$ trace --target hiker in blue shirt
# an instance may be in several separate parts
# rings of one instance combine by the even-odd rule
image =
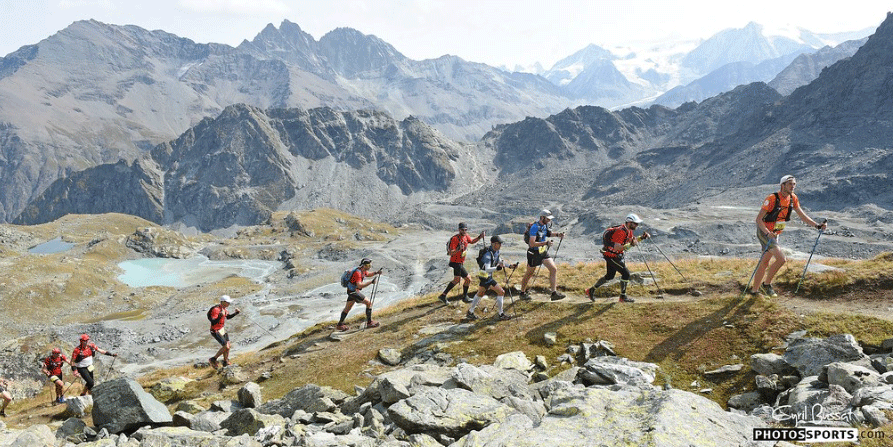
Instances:
[[[540,214],[540,219],[536,222],[532,224],[529,230],[530,237],[528,243],[529,247],[527,251],[527,268],[521,284],[520,300],[530,300],[531,298],[527,290],[528,282],[535,272],[538,266],[543,265],[549,270],[549,277],[551,294],[550,297],[551,301],[555,301],[565,298],[564,294],[557,291],[557,266],[548,254],[548,249],[552,246],[553,241],[546,238],[555,236],[563,240],[564,232],[554,233],[549,229],[549,223],[555,218],[548,209],[543,209]]]

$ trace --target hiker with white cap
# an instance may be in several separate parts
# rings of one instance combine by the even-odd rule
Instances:
[[[540,213],[539,221],[533,223],[528,230],[527,268],[521,283],[521,300],[530,300],[531,298],[527,290],[528,283],[539,265],[544,265],[549,271],[549,277],[551,294],[549,298],[553,301],[565,298],[564,294],[557,291],[557,267],[547,250],[553,245],[553,241],[547,238],[555,236],[563,240],[564,232],[554,233],[549,228],[551,222],[554,218],[553,214],[547,209],[543,209]]]
[[[779,246],[778,239],[791,217],[791,212],[796,211],[802,222],[823,231],[827,227],[826,221],[820,224],[809,217],[802,209],[794,190],[797,182],[793,175],[785,175],[780,180],[780,188],[778,192],[771,194],[765,199],[755,220],[757,228],[757,236],[763,253],[753,277],[753,284],[748,293],[752,296],[757,296],[761,291],[770,297],[778,297],[777,293],[772,288],[771,283],[776,273],[785,264],[786,259]]]
[[[615,277],[616,273],[621,273],[619,302],[631,303],[636,300],[627,297],[626,291],[631,275],[624,262],[624,251],[650,236],[647,232],[643,232],[640,236],[636,237],[633,232],[643,221],[636,213],[630,213],[622,224],[606,229],[602,236],[603,247],[602,253],[606,263],[606,273],[590,288],[584,291],[591,302],[595,300],[594,293],[596,289]]]
[[[210,365],[216,370],[219,366],[217,358],[222,356],[222,366],[226,367],[230,365],[229,358],[231,347],[229,336],[224,326],[226,320],[234,317],[241,312],[237,307],[233,313],[229,313],[228,308],[234,301],[229,295],[221,295],[219,304],[214,306],[207,312],[207,316],[211,324],[210,330],[211,336],[222,346],[214,356],[208,359]]]

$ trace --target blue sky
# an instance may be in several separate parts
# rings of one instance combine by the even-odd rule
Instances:
[[[530,65],[537,61],[547,67],[591,43],[610,49],[619,46],[643,48],[656,42],[704,39],[724,29],[740,28],[753,20],[769,28],[800,27],[816,32],[845,32],[878,27],[893,6],[881,1],[858,1],[819,3],[811,0],[726,2],[709,1],[559,0],[548,1],[488,0],[183,0],[3,0],[0,4],[0,16],[4,25],[0,30],[0,55],[5,55],[24,45],[37,43],[78,20],[91,19],[118,25],[136,25],[149,29],[161,29],[201,43],[214,42],[237,45],[244,39],[250,40],[270,22],[277,26],[285,19],[294,22],[316,39],[337,27],[350,27],[381,38],[412,59],[425,59],[450,54],[472,61],[498,66]]]

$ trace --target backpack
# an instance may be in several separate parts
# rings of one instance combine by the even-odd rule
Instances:
[[[535,222],[530,222],[532,223],[527,224],[527,228],[523,234],[523,239],[525,244],[529,245],[530,237],[530,229]]]
[[[342,287],[347,288],[348,288],[350,284],[350,280],[352,277],[354,272],[355,272],[360,269],[359,268],[358,266],[357,268],[345,270],[341,276],[340,281]]]
[[[222,316],[222,313],[217,315],[219,316],[216,319],[212,318],[212,312],[215,308],[219,306],[220,305],[213,305],[207,312],[207,317],[209,321],[213,324],[217,324],[220,320]]]
[[[614,242],[612,240],[613,235],[615,231],[619,230],[623,225],[622,224],[616,226],[610,227],[604,231],[602,236],[603,246],[606,249],[613,247]]]
[[[772,194],[774,194],[775,198],[775,204],[773,210],[767,214],[763,219],[764,222],[776,222],[779,215],[782,209],[780,205],[780,195],[776,192]],[[790,221],[791,216],[793,208],[793,197],[791,197],[788,207],[788,211],[786,216],[785,221]]]
[[[446,253],[447,255],[451,255],[451,250],[450,246],[452,241],[453,240],[458,237],[458,235],[454,235],[450,237],[446,243]],[[457,249],[461,247],[462,246],[457,244]]]
[[[481,270],[484,270],[485,268],[483,264],[483,258],[486,253],[490,250],[490,247],[486,247],[479,249],[479,251],[476,260],[478,265]]]

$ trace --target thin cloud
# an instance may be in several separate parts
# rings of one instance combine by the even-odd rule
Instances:
[[[96,7],[104,8],[108,9],[113,7],[113,0],[58,0],[58,7],[61,9],[83,8]]]
[[[283,0],[254,0],[250,1],[238,0],[180,0],[179,3],[183,9],[194,12],[227,15],[244,15],[285,14],[291,11]]]

